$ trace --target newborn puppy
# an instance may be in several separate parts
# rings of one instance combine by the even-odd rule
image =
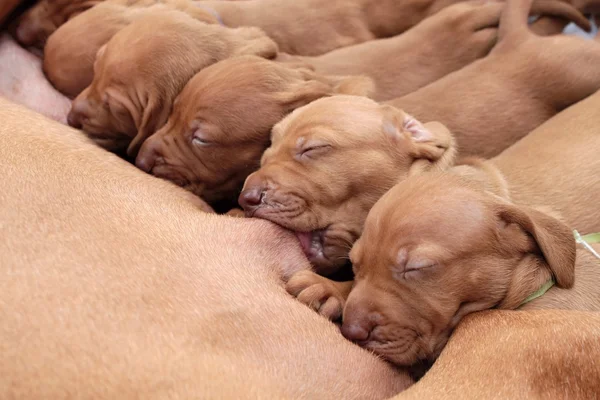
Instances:
[[[282,125],[280,140],[275,137],[260,170],[248,178],[239,201],[248,215],[268,219],[295,231],[310,233],[305,239],[305,248],[319,273],[328,273],[346,263],[349,249],[360,234],[368,211],[378,198],[402,178],[397,169],[405,168],[405,164],[389,162],[386,154],[393,150],[382,136],[372,133],[381,125],[368,125],[363,122],[370,119],[382,120],[378,105],[357,97],[346,99],[342,104],[328,98],[319,102],[334,118],[314,118],[322,113],[313,107],[296,112],[295,124]],[[417,111],[421,121],[441,120],[457,138],[460,149],[466,153],[493,154],[516,140],[562,108],[587,96],[600,87],[600,48],[596,43],[572,37],[538,38],[527,31],[527,4],[514,13],[514,7],[503,15],[504,39],[491,55],[416,92],[390,104],[407,104],[406,113]],[[319,138],[325,132],[336,133],[335,142],[345,146],[357,136],[369,138],[351,154],[317,157],[308,164],[293,162],[289,150],[294,149],[300,137]],[[582,60],[577,69],[570,63],[559,63],[563,56]],[[558,50],[552,58],[540,52],[541,47]],[[276,170],[279,160],[288,160],[288,168]],[[337,171],[331,175],[311,173],[313,167],[321,171]],[[371,110],[375,114],[367,118],[365,110]],[[337,154],[335,146],[325,146],[332,151]],[[361,205],[348,208],[348,202]],[[554,85],[546,84],[550,77]]]
[[[245,26],[257,26],[264,30],[278,45],[281,51],[292,54],[312,56],[326,53],[335,49],[360,43],[379,38],[391,37],[404,32],[429,16],[450,5],[461,0],[332,0],[328,1],[312,0],[283,1],[279,0],[255,0],[235,2],[212,0],[214,1],[199,1],[203,6],[212,8],[219,14],[225,25],[234,27]]]
[[[378,101],[388,100],[406,95],[455,71],[487,55],[497,40],[497,26],[504,6],[504,2],[476,1],[468,1],[449,6],[436,14],[424,20],[403,34],[390,38],[374,40],[336,50],[317,57],[303,57],[280,54],[277,61],[296,63],[304,63],[314,68],[316,72],[323,74],[362,75],[369,76],[375,81],[376,89],[372,97]],[[588,27],[588,21],[571,6],[561,1],[544,1],[534,2],[530,14],[552,15],[576,21],[584,27]]]
[[[361,233],[364,219],[376,200],[401,179],[427,171],[448,168],[454,161],[455,145],[451,134],[441,124],[433,122],[422,124],[402,111],[389,106],[381,105],[367,98],[351,96],[335,96],[317,101],[295,111],[273,128],[271,147],[266,150],[262,158],[260,170],[248,176],[238,202],[245,210],[247,216],[267,219],[296,232],[309,259],[320,274],[330,274],[346,263],[348,251]]]
[[[572,229],[552,215],[526,205],[515,204],[485,190],[481,183],[450,173],[441,173],[416,177],[400,183],[382,197],[369,213],[363,234],[350,252],[355,274],[355,282],[344,309],[342,334],[397,365],[410,366],[422,360],[433,361],[440,353],[453,329],[465,315],[487,309],[526,309],[571,309],[585,311],[600,311],[600,260],[583,247],[577,251]],[[591,213],[597,205],[595,201],[586,205]]]
[[[173,101],[193,75],[202,69],[218,61],[237,55],[251,54],[271,58],[276,55],[277,46],[257,28],[245,28],[233,29],[202,23],[180,11],[164,9],[138,19],[120,31],[99,51],[94,67],[95,74],[92,84],[78,96],[69,115],[69,123],[76,128],[81,128],[102,147],[115,152],[127,151],[128,156],[135,157],[140,146],[145,139],[165,124],[171,111]]]
[[[64,24],[50,36],[44,51],[44,70],[48,78],[57,89],[68,96],[74,98],[92,83],[94,73],[93,66],[98,50],[110,40],[116,33],[136,19],[153,12],[158,13],[164,11],[164,6],[144,7],[155,3],[155,0],[132,0],[128,2],[119,0],[108,0],[73,18]],[[207,11],[194,5],[186,0],[161,1],[169,6],[186,12],[199,21],[210,23],[217,23],[215,17]]]
[[[82,12],[83,12],[104,0],[40,0],[22,15],[16,22],[15,38],[23,45],[27,47],[31,46],[42,50],[44,47],[49,36],[59,27],[67,21]]]
[[[474,159],[443,172],[414,176],[400,182],[373,207],[366,221],[364,233],[352,249],[350,256],[355,268],[356,281],[351,293],[351,283],[333,283],[311,272],[298,273],[288,281],[288,290],[300,300],[329,317],[338,317],[344,309],[344,334],[396,363],[410,364],[418,360],[435,358],[454,326],[468,313],[488,308],[514,309],[554,278],[557,286],[544,295],[526,304],[522,308],[553,308],[600,310],[600,266],[583,247],[578,251],[576,265],[573,227],[583,234],[600,231],[600,213],[597,209],[597,200],[600,196],[600,182],[597,177],[600,161],[596,151],[600,146],[599,122],[600,91],[557,115],[497,157],[488,161]]]
[[[388,103],[406,111],[419,120],[441,120],[455,135],[462,154],[489,157],[495,156],[532,130],[560,111],[590,95],[600,88],[600,47],[597,42],[573,36],[561,35],[549,37],[539,37],[530,32],[527,25],[527,17],[530,1],[509,1],[502,16],[499,31],[499,43],[488,56],[468,66],[401,98]]]
[[[49,84],[42,71],[41,60],[21,47],[7,34],[0,34],[0,96],[4,97],[34,110],[50,118],[66,124],[67,115],[71,106],[70,100],[58,92]]]
[[[259,167],[260,157],[269,144],[271,128],[292,111],[322,97],[338,93],[364,94],[372,87],[370,79],[358,77],[343,78],[319,75],[309,70],[289,66],[254,56],[241,56],[219,62],[199,72],[188,82],[175,102],[172,113],[166,125],[144,142],[136,159],[136,166],[155,175],[175,182],[212,203],[223,200],[236,199],[246,177]]]

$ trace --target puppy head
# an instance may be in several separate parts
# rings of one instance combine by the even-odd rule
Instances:
[[[149,8],[145,14],[117,33],[98,54],[94,67],[94,81],[75,101],[69,120],[74,127],[81,127],[102,145],[110,144],[109,149],[115,151],[113,145],[126,146],[128,155],[135,156],[144,140],[165,124],[175,98],[196,72],[218,61],[235,55],[255,52],[261,55],[270,55],[265,46],[266,36],[259,37],[254,29],[247,28],[254,35],[250,39],[241,37],[238,30],[202,23],[181,12],[160,5]],[[273,42],[273,52],[277,48]]]
[[[344,335],[398,365],[409,366],[421,360],[434,360],[439,354],[453,329],[463,316],[476,311],[492,308],[514,309],[552,277],[559,287],[570,288],[574,281],[575,244],[571,230],[557,219],[531,208],[518,206],[481,189],[462,177],[448,173],[432,173],[411,178],[397,185],[378,201],[367,217],[363,234],[353,247],[350,255],[355,271],[355,286],[345,306],[342,331]]]
[[[336,96],[316,101],[295,111],[273,128],[272,145],[263,155],[260,170],[249,176],[239,200],[248,215],[270,220],[296,232],[307,255],[320,272],[326,274],[334,271],[346,262],[349,249],[362,231],[363,222],[369,210],[379,197],[396,183],[411,174],[417,174],[437,168],[444,169],[452,163],[454,154],[454,142],[450,133],[439,123],[422,124],[404,112],[389,106],[382,106],[368,98],[353,96]]]
[[[157,176],[171,180],[211,202],[235,198],[248,174],[258,168],[262,153],[269,144],[271,128],[291,111],[316,99],[335,93],[340,83],[317,75],[307,69],[291,67],[255,56],[240,56],[219,62],[201,71],[188,82],[175,102],[172,114],[164,127],[145,141],[136,159],[138,167]]]
[[[59,27],[71,18],[101,2],[103,0],[41,0],[32,7],[21,16],[17,22],[15,36],[20,43],[25,46],[31,46],[41,49],[43,49],[49,36]]]
[[[70,97],[75,97],[91,84],[94,74],[94,62],[99,49],[103,46],[120,30],[129,24],[136,14],[134,10],[118,4],[107,2],[98,5],[72,18],[54,32],[49,38],[44,51],[44,71],[50,82],[60,91]]]

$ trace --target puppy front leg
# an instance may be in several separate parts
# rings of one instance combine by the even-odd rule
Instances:
[[[341,282],[336,282],[319,275],[312,271],[302,270],[293,275],[286,285],[286,290],[300,301],[323,316],[333,321],[339,320],[341,318],[344,305],[353,285],[353,281]]]

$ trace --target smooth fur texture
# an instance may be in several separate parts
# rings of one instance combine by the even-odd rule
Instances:
[[[421,122],[441,121],[455,137],[462,154],[478,153],[484,156],[498,152],[537,126],[563,108],[593,93],[600,85],[600,47],[595,42],[574,37],[559,36],[542,38],[529,33],[526,23],[527,5],[523,3],[517,14],[504,14],[502,24],[506,33],[491,55],[441,79],[401,99],[382,106],[363,98],[325,99],[296,111],[273,137],[273,143],[258,172],[248,179],[244,189],[256,199],[256,193],[263,193],[264,202],[248,202],[240,196],[240,204],[253,216],[268,219],[290,229],[312,235],[307,245],[325,257],[311,257],[319,272],[328,272],[343,265],[347,260],[348,251],[360,233],[367,213],[377,199],[405,176],[410,161],[435,161],[440,156],[429,152],[412,155],[406,152],[408,141],[390,142],[390,135],[384,133],[390,122],[382,110],[390,110],[392,105],[404,104],[405,99],[412,99],[403,111]],[[310,164],[297,162],[289,153],[301,138],[326,145],[327,152],[321,156],[313,157]],[[453,139],[440,138],[432,132],[425,141],[441,154],[443,149],[456,150]],[[574,52],[582,61],[578,64],[560,60]],[[552,76],[553,85],[546,85],[547,75]],[[557,55],[551,55],[541,48],[555,50]],[[475,65],[487,66],[490,75]],[[524,52],[536,59],[520,58]],[[511,73],[518,77],[518,83],[508,77]],[[337,151],[352,147],[353,152]],[[451,89],[443,82],[454,82]],[[455,82],[453,76],[463,76]],[[424,98],[418,93],[428,93]]]
[[[363,75],[371,77],[375,82],[375,91],[370,97],[380,102],[404,96],[472,63],[488,54],[498,39],[498,25],[504,2],[476,1],[461,2],[450,6],[427,18],[403,34],[390,38],[380,39],[342,48],[316,57],[304,57],[281,54],[277,60],[292,63],[303,63],[314,68],[316,72],[324,74]],[[587,28],[587,21],[573,8],[561,1],[543,1],[534,2],[531,12],[534,15],[551,15],[574,20]],[[559,33],[565,23],[560,24],[559,29],[548,29],[548,22],[543,18],[533,26],[535,31],[544,34]]]
[[[308,398],[388,398],[412,383],[405,372],[396,369],[344,339],[337,328],[289,297],[283,288],[281,277],[309,266],[294,236],[267,222],[216,216],[200,212],[189,193],[167,182],[149,176],[119,158],[96,147],[85,135],[0,99],[0,166],[4,188],[0,193],[1,240],[0,289],[0,398],[59,398],[68,393],[87,398]]]
[[[119,31],[134,21],[144,16],[162,12],[166,6],[185,12],[198,21],[209,23],[217,23],[215,17],[205,10],[195,6],[189,0],[161,0],[159,5],[153,6],[158,2],[154,0],[108,0],[71,19],[55,31],[49,38],[44,50],[44,70],[48,78],[57,89],[68,96],[74,98],[92,83],[94,72],[94,64],[98,51]]]
[[[486,162],[474,160],[443,172],[412,177],[398,184],[379,200],[367,217],[363,234],[355,244],[350,255],[355,271],[355,282],[344,307],[344,335],[400,365],[410,365],[420,360],[432,360],[439,354],[453,328],[467,314],[490,308],[514,309],[552,277],[557,284],[545,294],[525,305],[524,309],[564,309],[600,311],[600,261],[581,245],[577,250],[572,229],[585,233],[600,231],[600,213],[597,209],[600,187],[596,172],[600,166],[596,151],[600,144],[597,109],[600,105],[600,92],[554,117],[497,158]]]
[[[292,111],[319,98],[341,93],[366,94],[372,87],[372,83],[368,78],[325,76],[304,68],[289,66],[254,56],[241,56],[219,62],[201,71],[188,82],[175,102],[173,111],[166,125],[144,142],[136,159],[136,165],[145,171],[177,183],[212,203],[236,199],[247,176],[259,167],[261,155],[270,144],[270,133],[273,126]]]
[[[68,123],[77,128],[81,128],[100,145],[109,150],[117,152],[126,152],[128,156],[135,157],[144,140],[163,126],[171,113],[173,102],[190,79],[200,70],[221,60],[238,55],[255,55],[272,59],[277,53],[276,44],[257,28],[245,28],[231,29],[214,24],[210,25],[197,21],[186,13],[154,5],[155,11],[136,20],[115,34],[105,46],[99,50],[94,67],[94,78],[90,86],[75,99]]]

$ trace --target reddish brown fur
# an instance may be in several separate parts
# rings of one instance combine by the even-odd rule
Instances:
[[[32,46],[39,49],[43,49],[49,36],[68,20],[102,2],[104,0],[40,0],[20,17],[16,22],[15,38],[24,46]]]
[[[23,0],[4,0],[0,5],[0,27],[3,27],[2,26],[6,20],[15,9],[19,6],[22,1]]]
[[[221,61],[201,71],[188,82],[177,99],[169,120],[165,126],[145,141],[137,157],[136,163],[140,168],[157,176],[172,180],[210,202],[236,199],[246,177],[258,168],[262,153],[269,145],[271,128],[290,112],[319,98],[341,92],[353,92],[357,94],[371,87],[369,80],[358,77],[346,78],[323,76],[306,69],[292,67],[254,56],[244,56]]]
[[[143,141],[165,124],[171,112],[172,103],[188,81],[200,70],[218,61],[237,55],[251,54],[271,58],[275,56],[277,50],[276,45],[257,28],[241,28],[235,29],[201,23],[183,12],[154,6],[157,12],[146,14],[118,32],[99,52],[94,67],[95,73],[93,83],[76,98],[68,122],[77,127],[82,127],[98,144],[112,151],[127,151],[129,156],[135,157]]]
[[[356,275],[354,286],[345,304],[343,333],[399,365],[409,365],[421,359],[433,359],[438,355],[453,328],[466,314],[490,308],[514,309],[552,277],[557,285],[541,297],[526,304],[523,309],[566,309],[600,311],[600,261],[580,245],[576,255],[572,228],[584,233],[600,231],[600,214],[597,210],[597,200],[600,195],[600,182],[597,178],[600,161],[596,154],[600,144],[597,127],[600,122],[596,111],[600,105],[600,91],[593,96],[561,113],[495,159],[485,162],[472,161],[442,173],[412,177],[398,184],[377,202],[366,220],[363,234],[350,252]]]
[[[456,137],[462,154],[489,157],[496,155],[558,112],[600,89],[600,46],[592,41],[565,35],[546,37],[535,36],[527,30],[525,4],[516,15],[503,17],[505,27],[510,27],[497,47],[486,57],[406,96],[390,101],[389,104],[405,110],[423,121],[434,119],[443,121]]]
[[[382,132],[381,117],[377,107],[370,105],[371,115],[365,113],[366,100],[357,97],[338,103],[332,99],[321,100],[319,110],[313,107],[297,111],[295,121],[298,126],[307,125],[302,132],[292,127],[280,130],[281,134],[273,139],[274,145],[268,151],[273,162],[266,159],[261,170],[246,183],[246,189],[255,189],[275,198],[257,213],[249,214],[268,219],[296,231],[317,233],[325,229],[324,243],[330,256],[326,261],[314,259],[319,271],[344,264],[350,247],[360,234],[367,212],[379,197],[405,176],[406,165],[403,159],[396,163],[386,156],[394,149]],[[525,23],[526,9],[522,9],[516,19],[515,36],[510,32],[489,56],[399,100],[387,103],[392,105],[407,104],[403,110],[423,122],[437,120],[443,122],[457,138],[461,152],[488,155],[499,151],[564,107],[584,98],[600,87],[600,47],[594,42],[572,37],[555,37],[541,38],[528,33]],[[291,163],[285,168],[276,167],[280,161],[290,159],[289,149],[294,147],[299,136],[320,137],[325,132],[332,132],[339,147],[349,146],[356,137],[368,138],[353,153],[315,159],[311,168],[332,173],[309,174],[310,169],[301,164]],[[321,114],[336,115],[336,118],[320,118]],[[572,57],[567,63],[563,57]],[[513,21],[514,16],[503,21]]]
[[[418,141],[412,136],[407,124],[414,120],[401,111],[389,106],[383,106],[364,97],[346,96],[336,96],[318,100],[296,111],[274,127],[271,146],[263,155],[261,169],[248,177],[239,201],[249,215],[270,220],[298,232],[313,232],[321,237],[324,253],[308,255],[321,273],[333,272],[346,262],[349,249],[361,232],[364,219],[375,201],[400,179],[432,169],[445,169],[453,163],[455,147],[451,134],[440,124],[430,122],[423,129],[429,131],[428,137]],[[315,147],[312,155],[302,156],[303,149]]]
[[[600,357],[600,314],[595,312],[555,311],[557,310],[520,312],[504,311],[488,311],[474,314],[464,319],[459,325],[439,358],[428,373],[417,383],[393,400],[428,399],[446,400],[455,399],[471,400],[484,399],[593,399],[597,394],[597,389],[600,384],[600,367],[597,362]]]
[[[0,191],[0,255],[0,305],[0,398],[55,399],[70,393],[83,398],[155,399],[228,398],[251,397],[264,399],[301,398],[388,398],[412,384],[407,374],[346,341],[338,329],[288,296],[282,288],[282,276],[309,266],[294,236],[267,222],[221,217],[197,211],[187,192],[167,182],[153,178],[90,142],[83,134],[0,98],[0,153],[4,190]]]
[[[313,56],[326,53],[335,49],[360,43],[379,38],[390,37],[402,33],[429,16],[459,0],[410,0],[406,1],[386,0],[332,0],[328,1],[314,0],[287,1],[275,0],[254,0],[239,2],[228,2],[216,1],[201,1],[200,3],[213,8],[220,14],[227,26],[258,26],[277,42],[281,51],[292,54]]]
[[[104,45],[120,30],[138,18],[163,10],[160,6],[148,7],[155,3],[155,0],[108,0],[82,13],[68,21],[53,33],[50,37],[44,51],[44,69],[48,78],[56,88],[65,94],[74,98],[90,85],[93,79],[94,72],[93,67],[97,52]],[[165,5],[185,12],[199,21],[210,23],[216,23],[214,16],[203,9],[196,7],[190,2],[186,0],[161,0]]]
[[[469,1],[452,5],[424,20],[403,34],[391,38],[375,40],[343,48],[315,57],[297,57],[281,54],[278,59],[285,62],[304,63],[313,67],[315,71],[324,74],[365,75],[374,79],[376,86],[375,92],[371,97],[378,101],[388,100],[406,95],[457,70],[488,54],[497,39],[497,27],[504,3],[485,1]],[[534,2],[531,15],[545,14],[575,19],[585,25],[578,17],[574,9],[560,1],[542,1]],[[537,31],[547,34],[557,31],[540,26]],[[565,23],[559,22],[559,33]]]

